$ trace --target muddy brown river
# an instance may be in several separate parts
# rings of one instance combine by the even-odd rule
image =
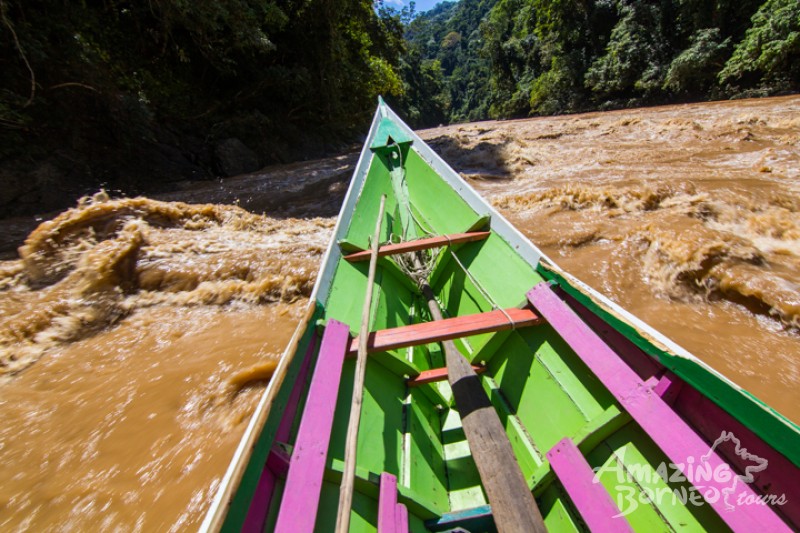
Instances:
[[[16,257],[0,263],[0,530],[111,530],[130,531],[194,529],[198,526],[256,402],[303,311],[356,158],[350,156],[277,167],[222,181],[185,183],[178,192],[149,199],[113,199],[101,193],[42,223],[30,234]],[[422,136],[555,262],[633,312],[797,423],[800,416],[800,96],[449,126],[421,132]],[[14,246],[31,219],[0,221],[1,245]]]

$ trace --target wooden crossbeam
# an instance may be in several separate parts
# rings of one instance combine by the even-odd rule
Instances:
[[[483,232],[475,232],[461,233],[439,236],[428,238],[381,246],[378,251],[378,256],[381,257],[403,253],[423,250],[445,246],[451,244],[455,244],[478,241],[488,238],[491,232],[485,231]],[[370,250],[349,254],[343,258],[350,262],[368,261],[370,257]]]
[[[447,367],[432,369],[421,372],[419,375],[407,380],[408,387],[416,387],[425,384],[447,380],[448,376]],[[478,374],[485,372],[486,368],[485,366],[472,365],[473,370]]]
[[[529,326],[541,323],[541,318],[531,309],[508,308],[504,310],[496,310],[488,312],[393,328],[369,333],[367,347],[368,353],[372,353],[454,339],[484,333],[501,331],[519,327]],[[349,345],[348,356],[357,353],[359,339],[355,337]]]

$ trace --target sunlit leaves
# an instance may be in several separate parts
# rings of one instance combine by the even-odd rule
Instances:
[[[750,73],[758,73],[764,81],[776,80],[793,81],[796,85],[800,80],[800,3],[796,0],[767,0],[752,18],[752,26],[747,30],[744,40],[738,44],[733,54],[719,75],[720,81],[734,81]]]

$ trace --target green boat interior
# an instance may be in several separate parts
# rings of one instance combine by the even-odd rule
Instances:
[[[697,361],[678,355],[604,304],[544,259],[533,267],[513,244],[494,230],[498,224],[508,224],[489,208],[476,210],[415,147],[416,140],[389,118],[376,119],[361,190],[351,191],[357,198],[332,251],[327,293],[320,297],[286,371],[285,385],[276,392],[262,431],[231,504],[223,529],[239,529],[245,524],[258,490],[263,464],[278,463],[274,491],[258,524],[267,531],[274,529],[282,508],[284,482],[314,380],[329,379],[315,362],[326,331],[335,320],[347,326],[350,336],[337,396],[314,530],[330,531],[336,518],[356,360],[354,355],[365,296],[370,261],[350,261],[343,256],[369,250],[382,196],[386,195],[385,214],[380,221],[380,242],[382,246],[434,238],[445,245],[416,252],[422,263],[410,268],[408,258],[389,254],[379,258],[369,316],[371,351],[367,364],[358,439],[350,531],[376,531],[384,473],[396,478],[396,502],[405,506],[409,531],[494,531],[494,518],[447,376],[446,358],[441,343],[425,340],[452,338],[457,350],[474,366],[485,394],[502,423],[516,461],[549,531],[583,531],[590,527],[590,518],[579,508],[589,492],[602,487],[629,527],[636,530],[728,530],[733,523],[711,505],[699,505],[692,499],[703,496],[685,475],[676,475],[674,460],[665,452],[671,440],[711,444],[724,429],[734,432],[750,450],[770,455],[770,466],[753,485],[756,492],[796,492],[798,460],[798,428]],[[442,332],[411,327],[434,320],[415,276],[428,282],[445,319]],[[747,466],[731,443],[719,445],[715,451],[741,473]],[[615,363],[604,375],[591,355],[599,349],[613,352]],[[772,514],[797,527],[800,516],[788,506],[771,505]],[[582,323],[577,343],[558,326],[557,316]],[[568,480],[587,473],[598,481],[593,488],[576,490]],[[636,403],[639,394],[658,405],[642,412]],[[583,458],[572,464],[553,457],[576,452]]]

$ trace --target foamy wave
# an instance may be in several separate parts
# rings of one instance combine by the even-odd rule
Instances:
[[[608,211],[615,213],[628,213],[640,211],[650,211],[667,206],[668,201],[680,196],[683,202],[688,203],[699,200],[693,185],[689,183],[680,183],[675,185],[655,188],[647,187],[609,188],[573,185],[501,197],[494,201],[497,207],[519,213],[524,211],[545,209],[549,211],[577,211],[589,209]]]
[[[792,274],[770,265],[762,252],[752,242],[733,233],[709,231],[699,223],[692,227],[682,227],[676,230],[663,228],[647,227],[637,234],[638,241],[644,244],[641,259],[646,281],[659,292],[673,298],[682,299],[697,296],[710,299],[724,299],[749,308],[752,312],[770,314],[793,328],[800,326],[800,285],[791,279]]]
[[[627,248],[641,266],[644,279],[656,294],[678,299],[694,298],[723,299],[745,306],[752,311],[772,315],[791,327],[800,324],[800,289],[796,273],[800,268],[800,199],[790,195],[759,196],[747,197],[726,189],[699,191],[690,182],[678,182],[656,187],[646,185],[621,187],[572,184],[548,189],[502,196],[494,201],[496,206],[523,218],[539,220],[544,226],[537,237],[540,245],[575,249],[601,242],[631,243]],[[749,124],[750,117],[741,120]]]
[[[333,223],[330,219],[278,220],[252,214],[234,206],[200,205],[155,201],[144,198],[112,200],[101,194],[81,201],[79,205],[38,226],[20,249],[21,261],[4,263],[0,273],[0,287],[11,297],[0,300],[0,374],[12,374],[29,366],[49,349],[61,343],[77,340],[112,324],[137,309],[156,305],[185,306],[292,302],[311,294],[319,259]]]

